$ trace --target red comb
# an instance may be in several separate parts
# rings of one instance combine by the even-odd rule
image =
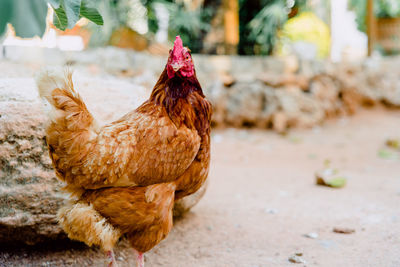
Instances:
[[[181,39],[179,35],[177,36],[176,37],[176,41],[175,39],[173,50],[173,54],[176,55],[179,53],[181,53],[183,49],[183,44]]]

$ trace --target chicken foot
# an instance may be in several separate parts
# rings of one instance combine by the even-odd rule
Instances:
[[[136,266],[139,267],[144,267],[144,255],[143,253],[138,251],[134,249],[133,249],[135,257],[136,257]]]
[[[107,258],[108,259],[107,262],[107,267],[118,267],[118,264],[117,264],[113,250],[111,250],[106,252]]]

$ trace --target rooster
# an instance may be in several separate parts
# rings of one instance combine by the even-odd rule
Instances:
[[[108,256],[110,266],[116,266],[113,248],[120,237],[125,234],[132,246],[137,257],[138,266],[144,266],[143,253],[151,249],[167,236],[172,226],[172,209],[175,201],[196,192],[204,183],[208,175],[210,159],[210,124],[212,109],[210,103],[206,100],[196,76],[193,60],[189,49],[183,46],[181,38],[177,36],[165,67],[148,100],[141,105],[118,120],[101,127],[88,110],[83,100],[75,90],[72,80],[72,75],[69,71],[63,76],[54,72],[44,71],[36,78],[40,96],[50,103],[49,122],[46,131],[46,139],[50,155],[57,177],[66,183],[66,190],[71,193],[71,201],[58,211],[59,223],[71,239],[83,241],[88,245],[99,245]]]

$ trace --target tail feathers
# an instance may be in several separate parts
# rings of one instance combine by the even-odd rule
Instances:
[[[91,128],[96,131],[97,125],[93,117],[87,109],[85,104],[79,95],[74,89],[72,78],[72,72],[68,70],[63,72],[59,70],[51,70],[47,69],[39,73],[36,78],[39,95],[47,100],[51,104],[52,108],[48,115],[55,124],[65,124],[63,128],[66,130],[77,130]]]
[[[69,74],[68,72],[64,73],[61,72],[61,70],[53,69],[54,70],[46,69],[44,70],[43,70],[37,75],[36,80],[37,85],[40,97],[44,98],[51,103],[53,103],[52,96],[52,94],[53,90],[59,88],[69,89],[67,85],[66,80]]]

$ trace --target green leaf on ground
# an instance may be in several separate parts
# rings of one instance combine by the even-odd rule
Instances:
[[[378,152],[378,157],[385,159],[397,159],[398,157],[398,156],[395,152],[385,149],[380,149]]]
[[[316,182],[317,185],[328,186],[328,187],[337,188],[341,188],[345,186],[347,181],[348,180],[344,177],[338,177],[332,178],[328,180],[327,180],[322,177],[317,177]]]
[[[294,136],[290,136],[289,139],[290,142],[295,144],[299,144],[303,142],[303,141],[300,137]]]
[[[327,185],[335,188],[340,188],[345,186],[347,181],[347,179],[343,177],[337,177],[332,179],[331,179],[327,181],[326,182]]]
[[[316,184],[319,185],[326,186],[334,188],[340,188],[345,186],[348,179],[343,176],[339,175],[339,170],[337,169],[329,168],[325,168],[325,169],[318,171],[315,176],[316,176]]]

